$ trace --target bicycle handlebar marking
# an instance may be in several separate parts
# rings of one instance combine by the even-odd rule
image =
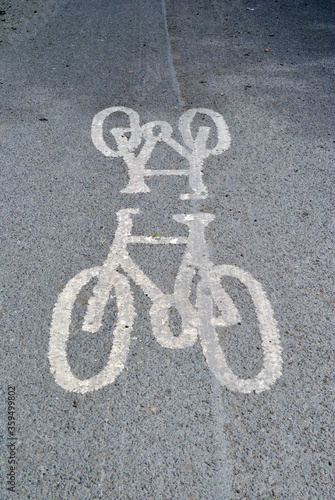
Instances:
[[[160,345],[166,348],[179,349],[191,346],[200,339],[208,366],[221,384],[231,390],[244,393],[261,392],[269,388],[281,375],[282,363],[279,334],[271,305],[260,283],[247,272],[232,265],[214,265],[209,259],[204,232],[207,225],[214,220],[214,215],[209,213],[181,214],[173,216],[175,221],[188,226],[188,236],[158,238],[132,234],[132,217],[139,214],[139,209],[127,208],[117,212],[118,225],[112,246],[104,263],[100,266],[84,270],[71,279],[60,294],[54,309],[50,333],[49,356],[50,367],[57,383],[65,390],[82,393],[97,390],[113,382],[124,368],[130,344],[130,335],[136,314],[130,280],[134,281],[151,299],[150,317],[153,334]],[[184,199],[206,197],[206,189],[202,182],[199,166],[207,156],[221,153],[229,147],[230,139],[228,129],[221,115],[210,110],[199,108],[185,112],[179,121],[179,130],[188,149],[172,140],[172,128],[165,122],[151,122],[140,127],[138,114],[126,107],[113,107],[98,113],[94,118],[92,128],[92,139],[97,148],[107,156],[123,156],[129,168],[130,181],[124,192],[148,192],[149,188],[144,184],[144,175],[189,175],[193,194],[180,196]],[[113,290],[116,298],[118,317],[114,333],[113,344],[106,367],[90,379],[82,380],[73,375],[67,359],[66,349],[71,323],[71,313],[78,295],[83,287],[93,279],[97,278],[82,326],[83,330],[94,334],[101,326],[105,308]],[[263,368],[253,379],[240,379],[230,368],[220,344],[216,328],[234,325],[241,321],[239,312],[231,298],[221,285],[222,276],[229,276],[243,283],[251,296],[258,320],[263,350]],[[176,278],[173,294],[165,294],[152,282],[131,258],[127,250],[127,244],[182,245],[187,246]],[[158,137],[189,160],[190,167],[189,171],[145,171],[145,165],[158,141]],[[103,140],[103,121],[114,112],[124,112],[129,116],[130,128],[112,128],[118,147],[117,151],[110,149]],[[217,127],[217,145],[213,148],[206,148],[209,132],[208,127],[200,127],[195,139],[191,132],[191,123],[198,112],[209,115]],[[178,337],[174,336],[169,327],[169,310],[173,307],[178,310],[182,321],[182,331]],[[189,300],[192,280],[197,272],[200,276],[195,306]],[[144,145],[136,157],[135,152],[144,139]],[[153,131],[159,125],[161,132],[155,136]],[[122,267],[123,273],[117,271]]]

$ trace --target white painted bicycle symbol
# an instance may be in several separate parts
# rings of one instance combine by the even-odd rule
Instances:
[[[271,305],[260,283],[247,272],[237,267],[229,265],[214,265],[209,259],[204,232],[206,227],[214,218],[213,214],[206,213],[174,215],[174,220],[188,227],[188,236],[159,238],[132,234],[133,216],[140,214],[140,209],[126,208],[117,213],[118,225],[113,243],[103,265],[82,271],[69,281],[59,296],[54,309],[50,335],[49,360],[56,382],[65,390],[83,393],[96,390],[114,382],[125,366],[135,314],[133,294],[130,285],[130,279],[151,299],[150,316],[153,334],[160,345],[166,348],[179,349],[193,345],[199,337],[209,367],[222,386],[244,393],[261,392],[269,388],[281,375],[282,360],[279,335]],[[182,195],[183,199],[206,197],[206,190],[201,178],[202,161],[211,154],[219,154],[230,146],[228,129],[221,115],[210,110],[198,109],[186,111],[179,122],[182,136],[191,153],[172,139],[172,128],[165,122],[151,122],[140,128],[137,113],[127,108],[115,107],[99,113],[94,119],[92,127],[93,142],[106,156],[123,156],[130,170],[130,181],[124,192],[149,192],[143,180],[148,171],[145,166],[154,147],[161,139],[189,160],[190,168],[187,172],[193,193]],[[106,366],[96,375],[84,381],[74,376],[68,363],[66,351],[71,322],[71,314],[78,294],[93,278],[97,279],[83,322],[82,330],[93,333],[100,329],[106,305],[112,296],[116,298],[118,318],[114,333],[114,342]],[[256,311],[263,348],[263,368],[253,379],[243,379],[234,374],[229,366],[219,342],[217,327],[227,327],[241,322],[240,314],[233,301],[221,284],[221,279],[226,276],[233,277],[243,283],[250,295]],[[170,245],[182,245],[186,246],[172,294],[163,293],[145,274],[131,258],[127,250],[127,244]],[[120,111],[125,112],[130,118],[130,128],[115,128],[111,130],[119,147],[119,151],[112,151],[103,140],[103,122],[107,116]],[[206,114],[212,118],[217,128],[217,148],[205,149],[209,132],[208,127],[200,127],[197,137],[193,139],[191,131],[191,123],[197,113]],[[169,325],[169,312],[172,308],[178,309],[182,325],[180,336],[174,336]],[[200,279],[196,291],[196,300],[193,306],[190,300],[191,286],[196,273]],[[134,154],[144,137],[144,144],[140,153]],[[162,175],[176,175],[167,169]],[[161,132],[153,134],[158,127]]]

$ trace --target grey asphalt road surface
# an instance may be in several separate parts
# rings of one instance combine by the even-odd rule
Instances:
[[[1,361],[1,499],[248,499],[329,500],[334,497],[332,488],[331,375],[331,167],[333,157],[333,68],[332,1],[312,0],[99,0],[92,2],[80,0],[2,0],[0,9],[1,43]],[[92,141],[91,124],[97,113],[112,107],[125,107],[140,124],[130,126],[126,110],[115,110],[96,126],[105,151]],[[195,197],[188,171],[196,163],[208,194]],[[126,189],[131,171],[139,173],[142,167],[153,171],[141,176],[147,189]],[[84,328],[87,309],[104,312],[98,328]],[[116,213],[128,209],[140,209],[131,215],[133,242],[126,234],[127,221]],[[171,238],[188,238],[194,223],[198,225],[187,251],[182,243],[173,243]],[[152,155],[141,163],[138,156],[154,141]],[[175,214],[188,214],[188,224],[172,219]],[[164,175],[165,170],[185,170],[184,175]],[[213,214],[206,227],[198,221],[206,214]],[[219,149],[220,129],[226,144]],[[187,122],[192,109],[202,109]],[[238,310],[239,320],[228,321]],[[212,153],[201,156],[204,147]]]

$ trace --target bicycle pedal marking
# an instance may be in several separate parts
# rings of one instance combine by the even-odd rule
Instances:
[[[247,272],[235,266],[227,265],[214,265],[209,259],[204,232],[208,224],[216,217],[211,213],[177,214],[172,217],[175,221],[188,227],[188,237],[156,237],[132,234],[133,217],[141,213],[139,209],[127,208],[117,211],[118,226],[106,260],[101,266],[84,270],[71,279],[60,294],[54,308],[51,326],[48,358],[51,370],[57,383],[65,390],[83,393],[97,390],[114,382],[124,368],[130,346],[130,336],[136,315],[130,281],[135,282],[151,300],[150,317],[153,335],[162,347],[173,349],[179,349],[192,346],[199,338],[208,365],[220,384],[231,390],[244,393],[261,392],[268,389],[281,376],[282,362],[279,333],[271,305],[260,283]],[[172,138],[172,127],[166,122],[149,122],[141,127],[138,114],[129,108],[113,107],[96,114],[92,126],[92,138],[95,145],[104,155],[112,157],[122,156],[127,163],[130,178],[128,186],[123,192],[148,192],[149,188],[144,184],[144,176],[155,171],[146,171],[145,166],[159,138],[189,160],[190,168],[186,173],[190,178],[194,198],[205,197],[206,189],[199,174],[199,166],[208,155],[219,154],[229,147],[230,139],[228,129],[221,115],[210,110],[199,108],[185,112],[179,120],[179,128],[186,147],[179,144]],[[105,367],[97,374],[86,380],[80,379],[73,374],[69,365],[66,351],[70,330],[72,309],[80,292],[93,278],[97,278],[83,321],[82,329],[94,335],[101,327],[105,308],[110,298],[115,296],[118,314],[111,351]],[[228,364],[215,328],[235,325],[241,321],[240,314],[232,299],[220,283],[223,276],[228,276],[240,281],[247,289],[253,302],[260,330],[263,352],[263,367],[253,379],[243,379],[234,374]],[[166,245],[182,245],[186,246],[172,294],[165,294],[152,282],[132,259],[127,250],[127,244]],[[116,112],[126,113],[131,125],[127,128],[116,127],[111,130],[119,149],[115,151],[109,148],[103,138],[103,125],[106,118]],[[196,138],[191,135],[191,124],[197,112],[206,114],[212,118],[217,127],[217,145],[211,149],[206,147],[209,131],[209,127],[200,127]],[[181,332],[178,337],[172,334],[169,324],[169,312],[171,308],[176,308],[181,318]],[[201,277],[196,290],[195,306],[190,301],[192,281],[197,273]],[[156,175],[186,175],[167,170]],[[153,131],[156,126],[162,131],[156,136]],[[136,156],[135,152],[144,140],[143,146]],[[180,198],[187,199],[185,194]]]
[[[219,113],[205,108],[197,108],[186,111],[179,120],[178,127],[185,145],[180,144],[172,137],[173,131],[172,127],[165,121],[155,121],[147,123],[141,126],[139,115],[131,108],[116,106],[104,110],[96,114],[93,120],[91,130],[92,141],[98,150],[108,157],[122,157],[127,165],[129,174],[129,184],[120,192],[125,193],[149,193],[150,189],[145,182],[145,177],[160,176],[189,176],[189,182],[193,193],[184,193],[179,196],[182,200],[195,199],[205,199],[208,195],[207,189],[202,180],[202,170],[205,159],[212,155],[219,155],[230,147],[230,135],[226,122]],[[155,147],[163,142],[188,161],[189,169],[171,170],[161,170],[147,169],[146,166]],[[109,147],[104,138],[104,126],[106,119],[119,112],[126,114],[129,120],[129,127],[114,127],[108,131],[113,137],[117,146],[116,150]],[[214,147],[207,147],[211,127],[200,126],[196,136],[192,135],[191,126],[196,114],[208,115],[214,123],[218,141]],[[143,145],[140,151],[136,152],[143,140]],[[153,133],[158,128],[161,132]]]

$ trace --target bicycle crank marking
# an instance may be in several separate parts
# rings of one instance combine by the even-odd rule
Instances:
[[[71,279],[60,294],[54,308],[50,332],[49,357],[50,367],[57,383],[65,390],[83,393],[97,390],[112,383],[125,367],[135,315],[134,299],[129,280],[134,281],[151,300],[150,317],[153,335],[163,348],[179,349],[191,346],[199,339],[208,365],[220,384],[231,390],[246,393],[266,391],[281,375],[282,362],[279,332],[271,305],[260,283],[247,272],[235,266],[227,265],[214,265],[209,259],[204,233],[207,225],[215,219],[211,213],[179,214],[173,217],[175,221],[188,227],[188,236],[158,238],[132,234],[133,217],[139,214],[140,209],[126,208],[117,212],[118,226],[108,255],[102,266],[84,270]],[[172,138],[172,128],[168,123],[160,121],[150,122],[141,127],[138,114],[129,108],[113,107],[96,114],[92,126],[92,138],[95,145],[105,156],[123,157],[129,169],[129,184],[122,192],[141,193],[150,191],[143,178],[147,175],[189,175],[192,192],[181,195],[182,199],[199,199],[207,196],[207,189],[202,182],[201,171],[204,159],[211,155],[220,154],[229,147],[230,141],[229,131],[221,115],[213,111],[199,108],[185,112],[179,120],[179,129],[186,147],[179,144]],[[69,365],[66,352],[70,329],[72,310],[80,290],[93,279],[97,278],[83,321],[82,329],[94,335],[101,327],[105,309],[112,293],[116,299],[118,318],[114,333],[113,345],[106,366],[96,375],[84,381],[74,376]],[[258,321],[263,351],[263,368],[253,379],[243,379],[234,374],[228,364],[217,333],[217,327],[227,327],[242,321],[239,312],[233,301],[220,283],[223,276],[230,276],[240,281],[246,288],[253,302]],[[163,293],[128,255],[127,244],[186,245],[183,258],[177,274],[173,294]],[[189,161],[190,169],[182,171],[160,171],[146,170],[145,166],[154,148],[162,140]],[[119,149],[114,150],[107,146],[103,136],[103,125],[106,118],[117,112],[125,113],[129,117],[130,126],[125,128],[115,127],[110,130]],[[216,126],[217,145],[209,149],[206,145],[209,135],[209,127],[200,127],[194,138],[191,129],[192,121],[197,113],[207,114]],[[174,336],[169,327],[169,312],[170,308],[176,308],[180,314],[182,326],[180,336]],[[192,280],[197,272],[201,276],[197,287],[195,306],[190,301]],[[153,134],[157,127],[161,132]]]

